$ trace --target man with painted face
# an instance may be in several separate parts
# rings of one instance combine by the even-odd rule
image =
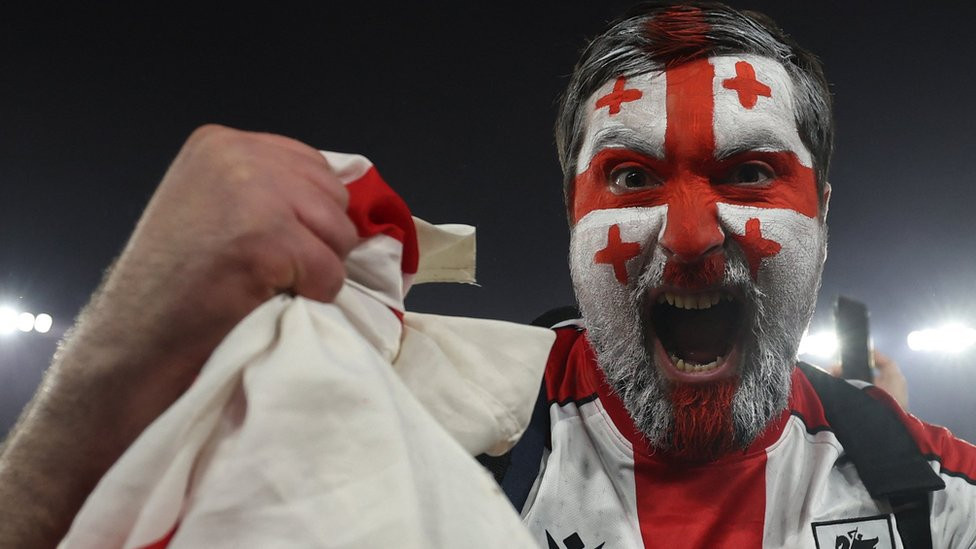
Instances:
[[[764,17],[713,4],[687,5],[651,4],[638,7],[588,44],[562,100],[556,132],[571,228],[570,265],[581,318],[550,316],[558,335],[545,375],[542,406],[549,414],[535,416],[548,438],[541,446],[541,466],[531,491],[507,486],[534,536],[554,547],[887,547],[925,545],[929,524],[936,547],[976,547],[976,449],[891,407],[878,413],[901,421],[880,424],[874,433],[857,410],[891,400],[872,386],[864,392],[795,363],[799,341],[813,313],[826,252],[827,176],[833,132],[829,91],[819,62]],[[893,510],[927,503],[931,493],[931,513],[893,514]],[[882,457],[859,456],[865,436]],[[906,445],[899,451],[885,446],[900,432]],[[851,414],[864,424],[844,424]]]
[[[824,221],[829,191],[825,178],[832,137],[827,87],[811,56],[795,52],[748,18],[719,13],[708,18],[698,9],[676,8],[651,17],[631,19],[591,46],[572,82],[560,117],[560,150],[567,175],[567,197],[572,226],[571,263],[574,286],[598,362],[636,424],[651,446],[707,459],[753,441],[786,405],[796,348],[813,311],[825,254],[826,232]],[[732,47],[744,35],[756,41],[750,49]],[[613,76],[601,86],[586,85],[604,74]],[[627,30],[641,32],[633,43],[624,42]]]
[[[543,391],[527,433],[507,457],[489,462],[535,540],[548,548],[619,547],[926,547],[976,547],[976,449],[906,414],[876,388],[859,388],[795,364],[798,341],[813,312],[826,247],[827,175],[833,132],[828,88],[818,62],[764,17],[715,4],[674,5],[658,2],[634,9],[586,47],[561,104],[557,135],[571,229],[570,267],[582,319],[571,313],[545,316],[557,334],[544,372]],[[348,193],[316,150],[288,138],[210,127],[196,131],[173,163],[123,254],[56,359],[44,386],[0,458],[0,499],[6,501],[0,522],[0,545],[43,547],[61,539],[91,488],[140,432],[192,383],[209,354],[238,321],[282,289],[321,301],[333,300],[344,277],[343,260],[356,243],[356,230],[347,218]],[[842,420],[851,414],[865,419],[866,429]]]

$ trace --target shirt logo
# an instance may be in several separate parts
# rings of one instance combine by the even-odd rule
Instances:
[[[562,540],[565,547],[565,549],[585,549],[586,547],[579,534],[575,532]],[[563,549],[553,538],[547,529],[546,534],[548,549]],[[601,543],[592,549],[601,549],[605,543]]]
[[[890,515],[880,515],[876,516],[811,523],[817,549],[894,549],[895,545],[893,539],[894,535]]]

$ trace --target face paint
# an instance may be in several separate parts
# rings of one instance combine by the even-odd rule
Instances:
[[[674,446],[676,425],[715,425],[738,445],[750,442],[785,405],[796,348],[813,309],[825,251],[825,237],[810,154],[801,141],[795,123],[792,84],[784,68],[774,60],[752,56],[724,56],[694,61],[670,69],[610,81],[593,94],[572,199],[571,268],[577,295],[601,367],[641,430],[658,447]],[[710,391],[727,397],[696,398],[692,391]],[[703,417],[702,410],[730,414],[730,419]],[[695,435],[686,440],[709,439]]]

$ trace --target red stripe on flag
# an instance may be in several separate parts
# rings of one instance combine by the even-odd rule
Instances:
[[[405,202],[382,179],[375,167],[371,167],[362,177],[346,185],[349,195],[349,203],[347,213],[356,226],[359,236],[365,239],[381,234],[394,238],[403,244],[403,252],[401,266],[404,273],[413,274],[417,272],[419,257],[416,231],[410,211]]]
[[[141,547],[140,549],[166,549],[173,538],[179,526],[179,523],[176,523],[169,532],[157,541]]]

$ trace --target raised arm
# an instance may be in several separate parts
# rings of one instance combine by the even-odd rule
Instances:
[[[207,358],[227,333],[252,310],[276,293],[290,292],[326,302],[334,298],[344,279],[343,259],[357,241],[356,230],[345,213],[348,196],[319,152],[297,141],[277,135],[245,132],[218,126],[204,126],[192,134],[167,171],[126,246],[59,349],[39,389],[5,443],[0,459],[0,547],[53,547],[58,543],[90,491],[130,443],[190,385]]]

